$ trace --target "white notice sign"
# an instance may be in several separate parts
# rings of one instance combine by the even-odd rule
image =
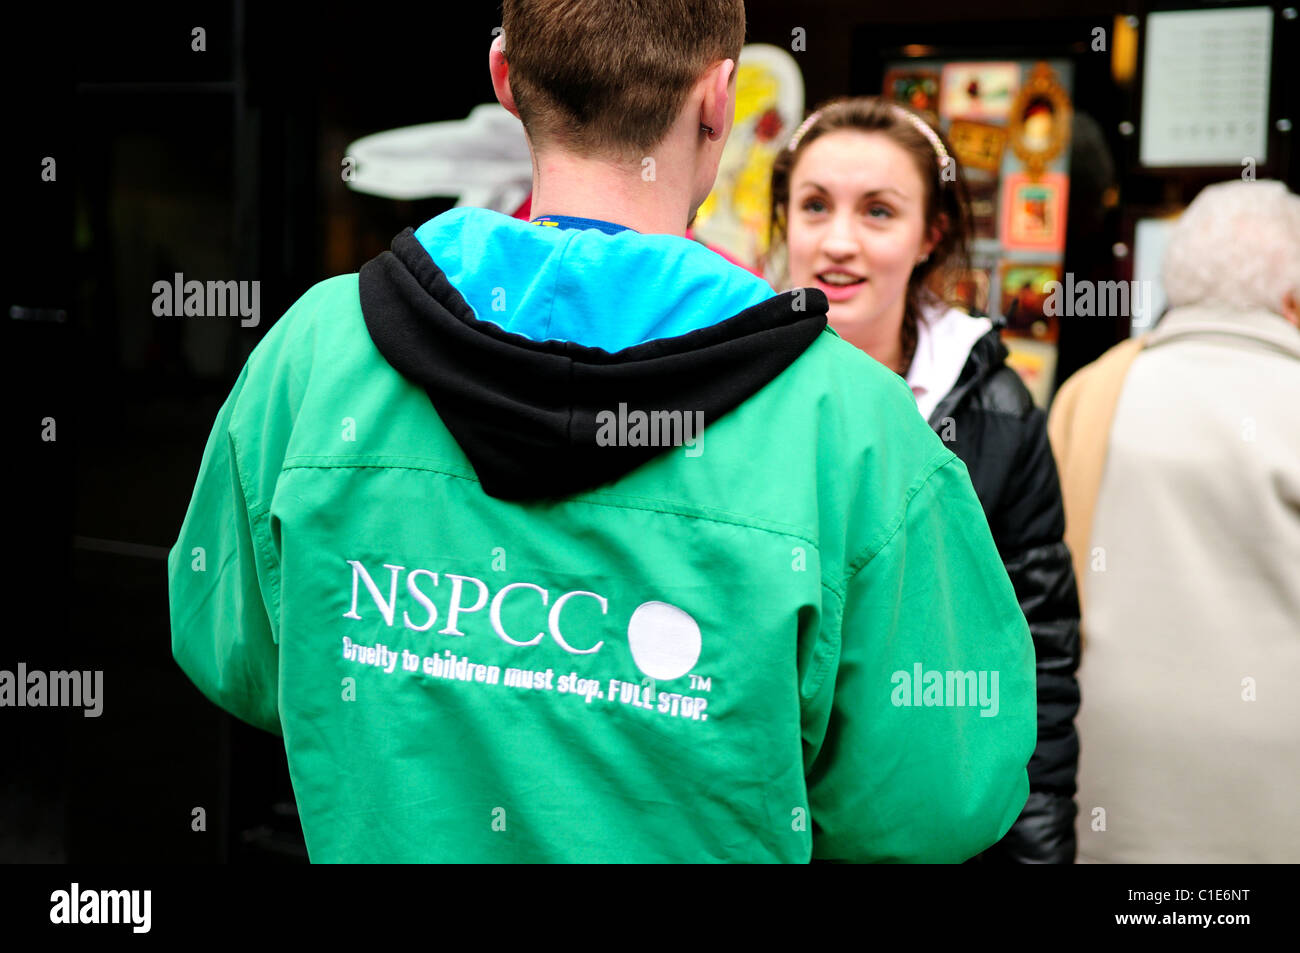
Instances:
[[[1267,158],[1268,106],[1273,13],[1269,6],[1233,9],[1152,13],[1148,16],[1140,129],[1140,163],[1146,166],[1241,166],[1247,157],[1261,163]]]

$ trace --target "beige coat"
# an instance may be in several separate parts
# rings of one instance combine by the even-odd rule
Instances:
[[[1170,310],[1142,349],[1131,341],[1067,382],[1052,409],[1053,446],[1062,470],[1068,526],[1083,594],[1080,735],[1078,851],[1080,862],[1300,862],[1300,331],[1272,312],[1224,314],[1201,307]],[[1089,514],[1087,466],[1089,459],[1100,473],[1095,509]],[[1113,422],[1106,427],[1106,405],[1117,394]]]

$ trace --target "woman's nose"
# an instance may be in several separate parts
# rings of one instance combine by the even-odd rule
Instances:
[[[828,225],[821,244],[822,250],[829,255],[840,256],[851,255],[858,250],[858,242],[852,231],[851,224],[845,216],[835,216]]]

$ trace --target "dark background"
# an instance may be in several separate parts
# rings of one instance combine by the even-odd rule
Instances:
[[[280,740],[231,719],[200,696],[170,658],[165,558],[179,531],[212,421],[248,354],[281,313],[315,281],[360,267],[401,230],[451,207],[449,201],[397,202],[350,192],[340,178],[347,143],[375,131],[467,115],[473,105],[493,100],[485,58],[500,8],[481,2],[471,12],[438,4],[318,3],[291,15],[230,1],[75,8],[45,4],[3,38],[8,128],[3,152],[10,247],[2,277],[5,445],[16,505],[7,520],[6,624],[0,640],[0,668],[104,670],[104,712],[97,720],[67,709],[0,709],[0,861],[305,861]],[[799,54],[810,108],[833,95],[879,92],[882,64],[906,44],[927,44],[940,56],[1066,56],[1075,63],[1076,124],[1065,270],[1094,279],[1128,278],[1130,264],[1113,246],[1130,242],[1136,217],[1185,204],[1206,183],[1238,176],[1239,168],[1151,174],[1136,167],[1136,136],[1121,136],[1120,121],[1139,122],[1140,80],[1122,89],[1111,80],[1109,54],[1090,51],[1091,31],[1121,15],[1197,4],[929,0],[926,4],[750,0],[748,41],[789,47],[793,28],[805,28],[808,48]],[[152,316],[152,283],[179,271],[190,277],[261,281],[261,323],[253,329],[228,320],[175,321]],[[1300,20],[1276,18],[1271,119],[1297,116],[1296,66]],[[1106,320],[1064,318],[1058,381],[1128,333]],[[1259,178],[1281,178],[1298,189],[1294,135],[1274,130]],[[190,50],[194,26],[206,28],[206,53]],[[58,161],[54,183],[39,178],[46,155]],[[193,808],[206,809],[207,831],[191,830]],[[42,440],[43,419],[55,420],[56,440]],[[1101,200],[1108,186],[1118,187],[1119,205]]]

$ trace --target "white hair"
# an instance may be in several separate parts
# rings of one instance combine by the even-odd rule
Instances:
[[[1223,306],[1237,310],[1264,309],[1278,313],[1288,292],[1300,296],[1300,197],[1288,191],[1282,182],[1263,180],[1219,182],[1204,189],[1185,210],[1171,233],[1162,264],[1162,281],[1171,307],[1200,304]]]

